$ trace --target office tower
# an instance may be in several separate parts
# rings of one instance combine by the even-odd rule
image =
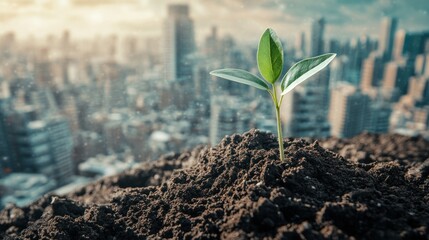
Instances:
[[[419,76],[423,75],[425,76],[429,76],[429,54],[418,54],[415,60],[415,66],[414,70],[416,75]]]
[[[415,76],[410,78],[408,93],[407,95],[413,99],[414,106],[419,106],[428,105],[429,101],[429,76]]]
[[[53,94],[50,88],[39,88],[39,89],[29,92],[29,99],[28,103],[32,105],[36,110],[36,112],[39,116],[41,118],[57,114],[58,112],[58,108],[57,103]]]
[[[295,38],[295,57],[299,58],[303,58],[306,54],[305,53],[306,49],[305,48],[305,33],[303,32],[299,33],[298,33]]]
[[[350,84],[344,84],[339,85],[332,90],[330,106],[329,118],[331,126],[331,135],[336,137],[345,138],[351,137],[356,135],[363,131],[365,128],[367,114],[369,110],[370,97],[360,92],[358,88]]]
[[[210,88],[208,85],[211,83],[211,77],[209,73],[210,71],[209,67],[205,64],[205,62],[200,63],[202,64],[197,64],[194,69],[193,72],[194,87],[193,87],[195,98],[201,101],[208,101],[205,103],[209,104],[210,98],[211,93]]]
[[[72,157],[73,151],[73,143],[72,134],[70,129],[70,125],[67,119],[59,116],[55,116],[45,120],[46,128],[42,131],[44,131],[48,134],[49,154],[51,158],[53,164],[52,165],[54,169],[53,178],[60,184],[64,184],[68,182],[73,174],[74,169]]]
[[[382,89],[385,93],[391,93],[398,94],[397,98],[398,97],[407,93],[408,87],[408,81],[412,73],[412,69],[404,63],[403,64],[396,62],[389,62],[385,67]]]
[[[409,81],[409,86],[407,94],[400,99],[395,105],[390,121],[390,127],[391,131],[399,132],[416,133],[420,133],[429,129],[429,123],[427,122],[429,115],[429,76],[412,76]]]
[[[127,99],[126,80],[127,74],[120,69],[119,65],[114,62],[106,63],[103,82],[103,110],[107,113],[111,112],[112,109],[124,108],[127,107]]]
[[[342,47],[340,41],[336,39],[332,39],[328,41],[325,47],[325,51],[328,52],[335,53],[339,55],[342,54]]]
[[[361,87],[364,92],[368,92],[369,91],[375,87],[379,87],[381,84],[382,79],[383,75],[383,61],[381,57],[373,53],[368,58],[364,60],[364,62],[362,66],[361,77]]]
[[[212,98],[211,105],[210,128],[210,139],[209,141],[211,145],[217,145],[221,139],[228,135],[236,133],[242,133],[249,130],[251,124],[252,114],[245,110],[249,108],[243,107],[247,104],[239,100],[241,99],[235,96],[224,95],[222,96],[217,96]]]
[[[281,118],[284,125],[283,129],[285,133],[285,136],[296,137],[328,137],[330,134],[330,126],[327,115],[328,105],[324,106],[324,101],[321,95],[322,91],[320,89],[313,87],[302,87],[298,86],[284,97],[282,107]],[[315,80],[313,79],[308,81]]]
[[[206,37],[205,42],[205,46],[204,51],[207,57],[210,58],[216,58],[220,56],[219,47],[220,44],[219,43],[217,27],[216,26],[212,26],[211,30],[210,35]]]
[[[312,22],[310,32],[310,37],[309,44],[310,42],[309,50],[309,54],[310,56],[314,56],[319,55],[324,53],[324,44],[323,40],[324,32],[325,22],[324,18],[320,18]]]
[[[367,119],[365,130],[372,133],[387,133],[389,129],[390,119],[390,117],[392,113],[392,108],[390,103],[383,100],[379,97],[377,97],[377,99],[372,100],[370,106],[369,110],[367,113],[368,116]]]
[[[78,116],[78,112],[76,98],[75,96],[68,92],[61,92],[59,95],[59,105],[60,113],[64,116],[69,120],[70,126],[72,132],[75,133],[80,129]]]
[[[52,65],[51,67],[52,62],[49,61],[49,51],[47,48],[43,48],[37,52],[36,59],[34,63],[34,77],[33,81],[35,82],[38,87],[51,87],[53,86],[53,82]]]
[[[124,120],[120,114],[110,114],[108,117],[107,121],[102,122],[102,136],[105,141],[105,147],[107,151],[107,153],[115,153],[120,152],[122,151],[125,144],[125,139],[123,125]]]
[[[13,144],[17,154],[17,159],[19,163],[19,170],[21,171],[33,173],[40,173],[50,177],[53,177],[55,173],[54,165],[50,154],[49,141],[49,135],[47,131],[46,122],[38,119],[35,108],[28,105],[15,110],[14,124],[12,126],[15,138]]]
[[[397,60],[404,58],[412,61],[420,54],[425,53],[428,49],[426,45],[429,43],[429,32],[417,32],[411,33],[404,30],[399,30],[395,36],[395,42],[393,51],[394,59]]]
[[[383,57],[386,61],[387,60],[391,59],[394,41],[395,34],[397,26],[397,22],[398,22],[396,18],[386,17],[382,20],[381,25],[379,39],[379,52]]]
[[[189,15],[189,6],[185,4],[173,4],[168,6],[168,14],[164,24],[164,40],[165,38],[164,55],[165,80],[169,81],[190,79],[192,75],[192,65],[190,57],[190,54],[194,52],[195,46],[193,21]]]
[[[8,91],[3,88],[8,88],[7,84],[3,84],[6,82],[3,82],[0,87],[0,148],[0,176],[5,173],[9,173],[16,170],[16,162],[15,153],[13,147],[13,133],[11,127],[13,121],[12,106],[12,102]]]
[[[13,143],[17,153],[17,157],[19,164],[19,170],[27,172],[43,174],[54,179],[60,184],[66,183],[73,174],[72,152],[73,148],[72,136],[68,122],[65,118],[57,116],[50,116],[44,119],[40,119],[36,113],[36,109],[30,106],[26,106],[20,109],[16,109],[12,129],[13,129],[15,138]]]
[[[405,30],[401,29],[402,30],[398,30],[395,35],[394,45],[393,52],[393,59],[398,60],[400,60],[403,56],[403,55],[406,45],[405,45],[407,34]]]
[[[414,118],[413,119],[415,123],[415,127],[416,127],[418,131],[425,131],[429,130],[429,105],[416,109],[414,114]]]
[[[329,89],[332,89],[336,87],[340,83],[345,81],[346,65],[348,61],[347,57],[343,56],[339,56],[341,57],[336,57],[328,67],[330,68],[329,87]]]
[[[329,83],[330,73],[329,68],[326,68],[308,80],[303,84],[294,89],[291,93],[285,95],[282,107],[282,122],[286,124],[285,131],[286,136],[299,137],[327,137],[330,133],[330,128],[328,120],[329,98]],[[323,44],[323,37],[325,20],[322,18],[312,23],[310,31],[311,32],[310,43],[310,55],[316,55],[324,53]]]
[[[417,56],[416,57],[414,64],[414,70],[415,74],[419,76],[419,75],[423,75],[425,71],[425,66],[426,56],[422,54],[421,54]]]

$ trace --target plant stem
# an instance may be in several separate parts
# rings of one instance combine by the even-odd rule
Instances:
[[[277,127],[278,139],[280,156],[280,160],[284,162],[285,161],[284,150],[283,140],[282,131],[281,121],[280,114],[280,106],[281,102],[278,101],[277,96],[277,90],[275,86],[275,84],[272,84],[273,89],[273,93],[272,97],[275,107],[276,113]]]

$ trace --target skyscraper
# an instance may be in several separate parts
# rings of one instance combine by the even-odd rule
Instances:
[[[391,59],[392,55],[394,41],[396,29],[397,27],[397,22],[398,22],[396,18],[388,17],[387,17],[382,20],[381,25],[379,39],[379,53],[382,54],[383,58],[387,60]]]
[[[165,80],[169,81],[190,79],[192,75],[191,62],[189,58],[191,53],[195,50],[194,29],[193,21],[189,15],[189,6],[185,4],[173,4],[168,6],[168,14],[164,24],[164,40],[165,38],[164,55]]]
[[[331,125],[331,135],[337,137],[351,137],[356,135],[363,131],[365,127],[367,113],[369,109],[370,100],[368,96],[362,93],[353,85],[343,83],[332,90],[329,118]]]
[[[289,94],[285,95],[284,103],[282,106],[283,111],[282,118],[282,122],[286,124],[285,132],[286,136],[299,137],[329,137],[330,127],[328,120],[329,96],[329,69],[327,68],[316,75],[311,77],[305,84],[297,87],[294,91]],[[324,53],[323,44],[325,20],[321,18],[311,24],[311,28],[309,54],[313,56],[322,54]]]
[[[323,38],[324,32],[325,22],[324,18],[320,18],[314,21],[313,21],[311,26],[310,33],[310,39],[309,44],[310,42],[309,51],[309,55],[312,56],[319,55],[323,53],[324,52],[323,45],[324,47]]]
[[[14,133],[14,147],[17,153],[17,157],[19,164],[19,170],[24,172],[39,173],[43,174],[49,177],[53,177],[55,170],[52,159],[50,155],[49,140],[49,135],[46,130],[47,126],[45,121],[38,119],[36,111],[34,107],[28,105],[21,108],[16,109],[14,123],[12,126]]]
[[[381,84],[383,76],[383,69],[382,58],[376,54],[374,53],[364,60],[364,62],[362,66],[361,79],[361,87],[364,92],[366,92],[370,91],[375,87],[379,87]]]
[[[242,107],[247,104],[239,98],[235,96],[225,95],[220,96],[216,96],[211,98],[210,127],[209,133],[210,137],[210,144],[214,145],[218,144],[221,139],[225,137],[225,135],[230,135],[236,133],[242,133],[248,130],[251,124],[252,119],[252,115],[249,110],[249,107]]]
[[[405,48],[405,44],[407,36],[407,34],[405,30],[401,29],[402,30],[397,31],[395,35],[394,46],[392,54],[393,54],[393,58],[396,60],[400,60],[403,55],[404,50]]]
[[[299,33],[298,33],[295,38],[295,47],[296,53],[295,51],[295,56],[300,58],[304,56],[305,56],[305,33],[303,32]]]
[[[285,133],[285,136],[296,137],[328,137],[330,134],[330,125],[327,116],[328,105],[323,103],[328,99],[324,99],[324,90],[313,85],[308,84],[304,87],[300,86],[296,87],[293,91],[288,94],[286,94],[283,100],[281,118],[282,116],[282,121],[285,125],[284,129]],[[307,81],[315,81],[313,78]]]
[[[390,103],[385,101],[380,97],[376,97],[378,98],[373,99],[370,105],[370,109],[367,113],[367,120],[365,130],[372,133],[387,133],[389,129],[390,121],[390,117],[392,113],[392,108]]]
[[[39,119],[36,113],[36,109],[30,106],[26,106],[20,109],[16,109],[14,122],[12,126],[14,133],[14,139],[13,146],[16,150],[20,169],[22,171],[43,174],[54,179],[61,184],[66,183],[73,174],[73,164],[72,160],[73,142],[68,121],[64,117],[56,116],[51,116],[44,119]]]
[[[420,75],[429,76],[429,54],[421,54],[416,56],[414,70],[417,76],[422,76]]]
[[[407,93],[408,85],[408,81],[411,75],[412,71],[413,70],[409,68],[404,64],[399,63],[395,62],[389,62],[385,67],[384,71],[384,75],[382,87],[385,92],[390,92],[395,91],[398,95],[403,95]]]
[[[10,126],[13,121],[12,110],[12,100],[8,92],[4,89],[9,87],[4,82],[0,84],[0,177],[4,171],[5,173],[14,170],[16,162],[14,150],[12,146],[12,132]]]
[[[415,105],[420,106],[425,105],[429,105],[429,76],[415,76],[410,78],[409,83],[408,93],[407,95],[411,97],[414,101],[413,101]]]
[[[73,149],[73,142],[72,135],[69,122],[66,118],[58,116],[46,120],[46,128],[45,130],[48,134],[49,153],[53,162],[54,172],[54,178],[59,184],[67,183],[72,175],[74,170],[72,157]]]

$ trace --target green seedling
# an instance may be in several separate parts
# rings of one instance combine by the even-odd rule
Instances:
[[[286,73],[280,81],[280,92],[276,83],[279,79],[283,70],[284,59],[283,52],[283,48],[281,42],[275,32],[271,29],[267,29],[260,38],[257,54],[257,62],[259,71],[262,78],[244,70],[238,69],[233,69],[229,68],[216,70],[210,72],[211,75],[251,86],[259,89],[268,91],[275,107],[277,126],[279,148],[281,161],[285,161],[282,130],[280,115],[280,108],[284,96],[298,85],[324,68],[335,58],[336,54],[329,53],[318,56],[305,59],[294,64]]]

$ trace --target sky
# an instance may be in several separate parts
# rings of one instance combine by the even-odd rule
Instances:
[[[257,40],[260,34],[268,27],[275,29],[279,36],[292,41],[297,33],[308,31],[311,20],[324,16],[327,22],[326,37],[344,39],[366,35],[377,37],[381,19],[385,16],[394,16],[399,18],[399,27],[411,31],[429,30],[429,0],[186,0],[173,1],[167,0],[0,0],[0,33],[12,31],[20,38],[30,35],[41,38],[50,34],[59,35],[65,30],[70,30],[72,37],[80,38],[88,38],[98,35],[106,35],[113,34],[142,36],[140,37],[162,36],[162,22],[166,15],[166,5],[173,3],[189,3],[191,10],[191,16],[194,20],[196,30],[197,40],[203,39],[210,31],[211,26],[216,25],[221,34],[230,34],[242,41],[252,42]]]

